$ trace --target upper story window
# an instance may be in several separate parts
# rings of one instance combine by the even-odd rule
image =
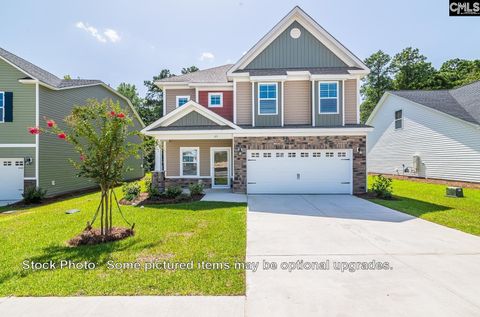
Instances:
[[[190,100],[190,96],[176,96],[176,106],[177,108],[184,105],[186,103]]]
[[[208,93],[208,107],[223,107],[223,93]]]
[[[403,128],[403,112],[402,110],[398,110],[396,111],[395,112],[395,129],[399,129]]]
[[[5,114],[5,94],[4,92],[0,92],[0,123],[2,123],[4,122]]]
[[[181,176],[199,176],[199,147],[180,147],[180,172]]]
[[[338,82],[319,82],[319,113],[324,114],[339,114],[338,86]]]
[[[277,85],[277,83],[258,83],[258,115],[277,115],[278,113]]]

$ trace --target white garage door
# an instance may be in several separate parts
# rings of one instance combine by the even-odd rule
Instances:
[[[0,158],[0,201],[17,201],[22,199],[22,195],[24,187],[24,158]]]
[[[352,194],[352,149],[343,149],[341,150],[251,150],[247,151],[247,193],[252,194]]]

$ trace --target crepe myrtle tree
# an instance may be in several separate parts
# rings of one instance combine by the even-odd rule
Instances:
[[[46,127],[32,127],[28,129],[31,134],[38,134],[42,133],[56,135],[58,139],[63,140],[71,144],[80,157],[76,159],[70,158],[71,164],[76,168],[78,176],[93,180],[101,188],[101,199],[98,207],[91,222],[87,223],[87,230],[91,229],[98,215],[100,215],[100,230],[102,236],[111,233],[113,223],[112,218],[113,202],[117,205],[119,211],[125,221],[130,224],[123,216],[114,191],[114,187],[122,182],[124,173],[129,170],[125,163],[131,156],[140,158],[141,144],[128,141],[134,136],[141,137],[138,131],[129,131],[129,127],[133,126],[133,121],[126,111],[122,110],[118,102],[114,102],[110,99],[105,99],[100,102],[90,98],[84,106],[76,106],[70,115],[64,119],[67,129],[63,130],[51,119],[45,118]]]

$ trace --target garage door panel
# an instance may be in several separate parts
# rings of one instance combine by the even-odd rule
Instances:
[[[267,194],[270,193],[286,194],[290,193],[295,194],[305,193],[306,194],[350,194],[352,191],[352,163],[351,159],[352,155],[351,150],[251,150],[247,152],[248,159],[247,162],[247,193]]]
[[[21,200],[23,191],[24,181],[24,158],[0,158],[0,175],[1,179],[0,184],[0,200]]]

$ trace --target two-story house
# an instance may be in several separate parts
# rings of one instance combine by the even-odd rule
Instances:
[[[35,186],[47,190],[47,195],[51,196],[76,191],[95,186],[90,180],[76,176],[77,172],[70,163],[69,159],[79,160],[78,154],[74,151],[73,146],[51,135],[45,134],[29,134],[28,127],[45,127],[44,118],[53,119],[61,128],[65,128],[64,118],[70,114],[75,105],[84,105],[90,97],[98,100],[111,99],[119,102],[123,109],[129,112],[134,119],[136,129],[140,130],[144,127],[143,123],[128,99],[118,93],[100,80],[70,79],[61,79],[41,68],[12,53],[0,48],[0,204],[12,201],[21,200],[25,186]],[[131,179],[142,177],[144,173],[141,159],[133,159],[128,163],[132,170],[127,173],[126,178]]]
[[[359,123],[359,80],[370,71],[364,63],[325,30],[299,7],[295,7],[234,65],[225,65],[155,82],[164,91],[164,116],[143,130],[146,135],[154,136],[158,141],[155,178],[162,185],[169,186],[173,184],[186,185],[200,180],[213,188],[233,188],[234,192],[261,193],[361,193],[366,191],[366,138],[371,128]]]

